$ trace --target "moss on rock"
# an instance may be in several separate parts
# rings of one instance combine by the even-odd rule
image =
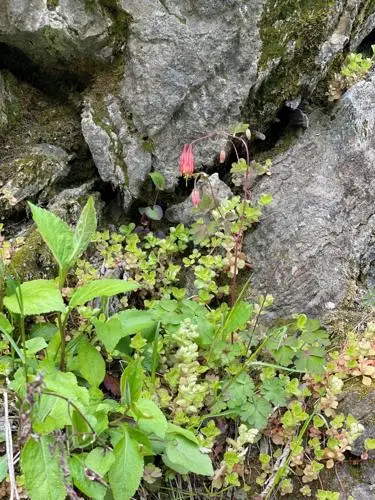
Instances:
[[[293,99],[300,93],[303,79],[307,74],[311,74],[316,66],[315,58],[323,41],[327,39],[331,26],[330,18],[333,14],[334,0],[273,0],[269,0],[265,8],[260,27],[263,49],[259,64],[261,70],[268,73],[259,88],[249,98],[245,111],[246,115],[251,117],[253,124],[259,128],[263,128],[270,121],[286,99]]]

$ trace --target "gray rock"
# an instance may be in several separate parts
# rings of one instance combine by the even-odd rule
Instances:
[[[17,96],[13,90],[13,88],[16,84],[14,77],[9,72],[1,71],[0,74],[0,137],[19,119],[20,111],[20,104]]]
[[[69,171],[68,163],[69,155],[61,148],[48,144],[41,144],[25,150],[23,155],[9,162],[4,163],[0,163],[0,215],[3,217],[24,209],[27,200],[32,199],[37,195],[67,175]]]
[[[375,389],[359,385],[359,387],[355,387],[344,394],[339,406],[339,411],[354,416],[365,428],[364,432],[357,439],[353,444],[351,448],[351,453],[360,457],[365,450],[364,441],[369,438],[375,439],[374,409],[375,407]],[[375,450],[372,450],[368,452],[369,454],[369,459],[375,459]]]
[[[111,60],[114,50],[115,42],[113,32],[114,20],[110,15],[108,9],[103,8],[97,0],[42,0],[3,0],[0,4],[0,41],[21,50],[33,60],[42,66],[58,68],[65,65],[70,71],[78,71],[87,70],[82,63],[86,61],[93,61],[102,62]]]
[[[123,114],[120,100],[112,95],[105,98],[105,103],[99,106],[93,101],[88,98],[82,116],[82,130],[102,180],[111,183],[114,187],[118,187],[122,194],[124,212],[128,210],[131,204],[138,196],[143,183],[151,169],[151,154],[145,150],[144,143],[139,135],[130,130],[127,118]]]
[[[165,216],[168,221],[174,223],[181,223],[188,225],[192,223],[196,220],[201,217],[209,218],[206,212],[199,211],[199,208],[194,209],[191,199],[191,195],[187,199],[180,203],[169,207],[166,211]],[[202,197],[205,195],[215,199],[218,203],[228,199],[232,196],[232,191],[224,182],[220,180],[218,174],[216,173],[206,179],[199,181],[197,185]]]
[[[375,207],[375,177],[374,172],[375,150],[375,75],[366,81],[362,81],[346,93],[331,117],[316,111],[311,117],[311,126],[297,143],[286,152],[274,160],[271,177],[262,180],[254,190],[254,196],[261,192],[271,193],[275,201],[265,209],[265,216],[258,228],[246,237],[245,248],[247,260],[254,265],[253,291],[266,291],[274,295],[278,315],[288,315],[292,313],[302,311],[312,314],[320,314],[339,307],[355,290],[360,281],[365,284],[375,266],[374,251]]]

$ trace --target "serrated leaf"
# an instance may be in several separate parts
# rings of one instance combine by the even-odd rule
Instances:
[[[285,386],[283,381],[278,378],[272,379],[267,379],[262,383],[261,388],[261,392],[264,398],[271,402],[273,405],[282,406],[286,405]]]
[[[59,461],[57,447],[53,450],[55,443],[52,438],[46,436],[42,436],[37,441],[30,437],[21,453],[21,465],[25,478],[26,489],[31,500],[65,500],[67,493],[64,484],[64,478]]]
[[[263,398],[259,396],[254,395],[247,405],[243,409],[240,415],[241,420],[245,422],[249,427],[253,427],[258,429],[262,429],[266,426],[268,419],[272,411],[272,407],[268,401]]]
[[[237,162],[233,163],[232,164],[231,171],[229,171],[233,174],[238,173],[244,173],[247,171],[248,167],[246,160],[242,158],[240,158]]]
[[[325,358],[325,352],[323,348],[317,347],[312,347],[307,350],[298,352],[298,356],[294,363],[296,369],[303,371],[307,373],[317,374],[321,374],[324,372]]]
[[[87,475],[85,473],[85,460],[86,456],[85,452],[80,454],[73,454],[69,457],[68,462],[69,469],[71,473],[73,481],[74,486],[77,488],[89,498],[95,500],[104,500],[107,490],[105,486],[96,481],[88,479]]]
[[[164,439],[168,427],[168,423],[164,414],[154,402],[150,400],[146,399],[141,399],[136,402],[137,414],[135,416],[139,429],[146,434],[154,434],[160,438]]]
[[[213,476],[213,467],[210,458],[205,454],[201,452],[198,446],[179,434],[168,434],[168,441],[165,450],[165,455],[167,458],[170,467],[176,470],[181,468],[200,475],[209,476]]]
[[[144,374],[140,358],[131,360],[122,374],[120,381],[120,387],[122,398],[122,402],[128,405],[136,403],[140,396],[142,388]]]
[[[72,263],[76,261],[82,254],[86,249],[90,243],[96,231],[97,225],[97,221],[95,207],[93,198],[90,196],[88,199],[86,204],[82,211],[73,235],[73,252],[70,259]]]
[[[78,306],[83,305],[89,301],[97,297],[110,297],[120,293],[124,293],[136,290],[139,286],[135,283],[118,279],[103,279],[101,280],[92,280],[75,290],[69,302],[69,308],[74,308]]]
[[[64,303],[57,285],[54,281],[46,280],[40,279],[42,280],[35,280],[22,283],[16,293],[12,295],[4,297],[4,305],[12,312],[19,315],[22,312],[25,316],[43,314],[51,312],[64,312],[65,308]],[[19,294],[22,298],[23,311],[21,311],[18,303],[17,294]]]
[[[28,203],[32,213],[33,219],[36,224],[41,235],[60,267],[65,268],[69,266],[74,248],[73,237],[73,233],[67,224],[60,218],[51,212],[41,208],[29,202]]]
[[[94,387],[98,387],[104,379],[105,375],[105,363],[103,358],[96,348],[93,345],[86,341],[79,343],[78,350],[78,367],[80,372],[84,378],[88,381],[90,385]]]
[[[164,176],[159,172],[153,172],[149,174],[156,188],[161,191],[165,189],[166,181]]]
[[[144,462],[138,448],[138,443],[130,437],[126,429],[123,429],[123,435],[114,448],[114,454],[116,461],[111,467],[109,471],[109,482],[111,486],[114,500],[130,500],[137,490],[140,484],[143,473],[144,466]]]
[[[233,136],[234,135],[241,133],[245,133],[248,128],[249,128],[249,124],[243,123],[237,123],[239,124],[235,124],[230,127],[230,132]]]

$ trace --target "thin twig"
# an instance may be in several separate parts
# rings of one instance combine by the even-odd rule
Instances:
[[[278,471],[285,466],[289,456],[290,450],[290,446],[291,445],[287,444],[284,449],[282,453],[275,463],[272,476],[266,481],[265,486],[262,492],[260,493],[259,498],[267,498],[270,493],[271,493],[275,483]]]
[[[19,496],[17,488],[14,469],[13,454],[13,445],[11,427],[9,417],[9,412],[8,395],[5,390],[3,394],[4,400],[4,424],[6,447],[6,453],[8,465],[8,469],[10,481],[10,500],[19,500]]]

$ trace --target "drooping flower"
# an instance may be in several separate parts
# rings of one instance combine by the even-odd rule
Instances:
[[[194,160],[193,149],[191,144],[185,144],[183,148],[182,152],[180,156],[180,174],[185,177],[190,177],[193,175],[194,171]]]
[[[226,157],[226,153],[223,149],[220,153],[219,161],[221,164],[225,162]]]
[[[199,189],[195,187],[192,192],[191,194],[191,198],[193,206],[196,207],[200,204],[201,200],[200,193]]]

